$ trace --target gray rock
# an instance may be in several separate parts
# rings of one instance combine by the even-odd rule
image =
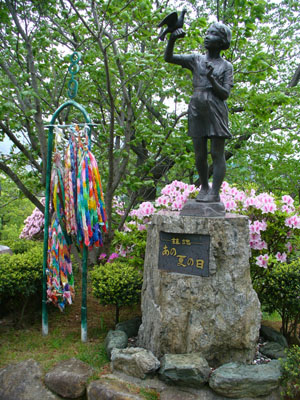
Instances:
[[[285,348],[278,343],[276,342],[267,342],[267,343],[260,347],[260,352],[265,356],[272,359],[286,358],[285,349]]]
[[[141,317],[136,317],[127,321],[121,322],[116,325],[116,330],[124,331],[127,335],[129,338],[137,336],[139,328],[142,322]]]
[[[254,357],[258,340],[261,317],[260,305],[257,295],[252,286],[249,261],[250,250],[249,243],[249,227],[247,217],[229,214],[224,217],[208,218],[181,216],[176,212],[166,212],[153,216],[148,230],[142,293],[142,324],[139,330],[138,345],[152,351],[158,359],[165,354],[180,354],[200,352],[210,365],[215,367],[231,361],[251,362]],[[209,276],[205,277],[184,274],[184,267],[181,274],[158,269],[158,259],[160,252],[160,232],[174,233],[174,239],[178,234],[191,235],[206,235],[210,236],[209,259]],[[174,257],[171,261],[178,265],[178,258]],[[188,255],[189,250],[186,245],[185,251]],[[199,243],[199,252],[202,244]],[[173,257],[170,252],[169,257]]]
[[[130,392],[135,394],[141,391],[138,389],[143,389],[140,393],[145,393],[144,390],[152,391],[152,393],[159,393],[159,400],[226,400],[229,398],[218,394],[211,389],[208,385],[198,388],[171,386],[163,381],[159,380],[156,376],[152,377],[152,376],[145,379],[141,379],[124,374],[120,372],[115,372],[106,375],[102,375],[100,385],[107,385],[113,391],[125,392],[122,388],[126,387],[130,388]],[[280,391],[282,389],[278,388],[271,393],[272,394],[265,396],[240,398],[236,400],[281,400]],[[102,400],[102,397],[97,397]]]
[[[74,399],[81,397],[85,394],[87,382],[89,377],[93,375],[94,369],[87,364],[79,360],[74,358],[67,360],[63,361],[55,366],[52,370],[47,373],[45,377],[45,383],[49,389],[61,396],[65,398],[69,398]]]
[[[276,342],[278,343],[285,348],[288,347],[288,344],[286,339],[281,333],[270,327],[263,325],[262,324],[260,331],[261,336],[267,340],[270,341]]]
[[[106,381],[98,380],[92,382],[87,389],[87,400],[140,400],[145,398],[129,392],[127,387],[118,382],[112,381],[108,382]]]
[[[8,246],[0,245],[0,254],[8,254],[12,255],[13,253],[12,251]]]
[[[279,381],[281,376],[280,367],[280,362],[276,360],[272,360],[270,363],[257,365],[248,365],[236,363],[228,363],[218,368],[213,372],[209,381],[209,386],[217,393],[226,397],[234,398],[253,397],[268,395],[279,386]]]
[[[159,399],[162,400],[197,400],[200,398],[195,394],[180,390],[177,388],[168,388],[161,393]],[[201,400],[205,400],[203,399],[201,398]]]
[[[43,384],[41,379],[42,377],[42,371],[38,363],[32,359],[27,360],[16,364],[12,364],[0,370],[0,400],[58,400],[58,397],[49,391]]]
[[[149,351],[142,348],[134,347],[123,349],[113,349],[111,356],[112,366],[113,371],[119,371],[129,375],[143,379],[148,375],[154,373],[160,367],[160,363],[158,359]]]
[[[159,373],[160,378],[168,383],[184,386],[193,387],[202,387],[208,380],[210,372],[210,368],[206,360],[202,356],[201,354],[194,353],[192,354],[165,354],[161,360],[161,367]]]
[[[104,344],[106,351],[106,352],[110,360],[111,358],[111,353],[114,348],[121,349],[126,348],[128,344],[128,337],[126,333],[124,331],[120,330],[115,330],[117,331],[110,330],[107,335]]]

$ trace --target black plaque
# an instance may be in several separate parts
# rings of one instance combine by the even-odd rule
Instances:
[[[158,269],[184,274],[208,277],[209,275],[209,259],[210,235],[188,234],[172,233],[160,232],[159,258],[158,263]]]

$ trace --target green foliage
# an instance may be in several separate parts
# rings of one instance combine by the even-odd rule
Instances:
[[[1,175],[0,178],[1,184],[0,207],[0,239],[1,241],[9,239],[13,240],[18,238],[21,231],[24,223],[24,219],[32,212],[34,207],[31,202],[22,195],[21,191],[17,189],[16,185],[8,179]]]
[[[204,52],[203,39],[210,21],[217,20],[227,23],[232,28],[232,46],[223,56],[234,64],[235,84],[228,102],[230,114],[230,127],[233,137],[227,144],[227,181],[243,184],[255,181],[261,189],[280,193],[283,187],[293,197],[298,195],[300,177],[297,156],[300,150],[299,131],[299,86],[289,87],[299,62],[299,7],[295,1],[237,0],[230,1],[190,0],[173,5],[165,1],[111,1],[75,2],[73,8],[69,4],[48,0],[44,2],[16,2],[15,7],[9,7],[10,2],[4,2],[0,12],[2,44],[1,48],[0,84],[4,95],[0,100],[0,119],[3,125],[0,135],[0,141],[8,131],[14,142],[9,154],[1,156],[0,168],[14,172],[31,193],[37,194],[44,183],[46,160],[46,136],[41,121],[46,121],[66,98],[66,73],[69,62],[68,56],[76,49],[83,54],[78,97],[96,123],[102,126],[93,131],[93,151],[99,160],[109,221],[109,239],[120,222],[120,216],[115,217],[112,212],[113,195],[122,196],[129,209],[142,200],[149,200],[146,194],[175,179],[179,179],[195,183],[196,178],[192,139],[187,136],[187,106],[192,90],[192,78],[190,72],[164,62],[163,57],[166,43],[155,40],[158,36],[157,23],[168,13],[184,6],[188,9],[185,26],[186,37],[176,42],[175,53]],[[79,120],[79,112],[72,110],[61,115],[61,123]]]
[[[286,263],[274,263],[273,269],[267,269],[264,276],[256,280],[255,285],[256,290],[258,291],[260,300],[265,310],[270,313],[277,311],[280,315],[282,319],[282,334],[288,338],[292,335],[297,339],[297,326],[300,320],[300,258],[288,264]]]
[[[43,252],[43,243],[41,242],[29,240],[19,239],[14,240],[10,239],[11,240],[1,240],[0,244],[3,245],[7,246],[11,249],[14,254],[21,254],[31,250],[33,248],[39,248],[41,252],[42,250]]]
[[[37,294],[42,289],[42,273],[43,253],[41,246],[37,245],[28,251],[21,254],[17,254],[13,255],[5,254],[0,255],[0,302],[2,311],[6,311],[10,309],[16,309],[16,307],[23,306],[30,296]]]
[[[287,396],[288,399],[298,399],[300,395],[300,347],[295,345],[290,348],[286,351],[286,359],[281,360],[282,374],[281,385],[283,389],[282,394],[283,396]]]
[[[143,270],[145,253],[146,243],[147,229],[142,230],[138,229],[138,225],[131,223],[126,225],[131,230],[125,231],[115,231],[114,240],[113,238],[112,245],[115,251],[121,256],[117,259],[142,271]],[[122,256],[122,251],[127,254],[126,256]]]
[[[142,274],[134,268],[123,262],[116,261],[112,263],[107,263],[104,265],[97,265],[90,274],[92,280],[93,294],[96,297],[100,299],[100,304],[105,305],[116,305],[116,323],[118,323],[119,317],[119,310],[121,306],[137,304],[139,302],[142,284]]]

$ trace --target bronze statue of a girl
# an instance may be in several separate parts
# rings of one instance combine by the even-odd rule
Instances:
[[[225,155],[224,150],[226,138],[232,138],[228,128],[228,111],[226,100],[229,96],[233,83],[233,69],[232,64],[220,56],[221,51],[229,48],[231,40],[231,32],[229,28],[223,24],[219,23],[213,23],[208,30],[204,42],[205,47],[207,51],[205,55],[196,54],[186,55],[174,55],[173,50],[176,39],[184,36],[182,28],[178,29],[171,33],[165,52],[164,58],[166,62],[177,64],[192,71],[193,75],[193,87],[194,91],[189,104],[188,111],[188,135],[192,137],[193,141],[196,161],[196,166],[201,182],[201,189],[196,199],[199,202],[219,202],[220,198],[219,193],[221,185],[225,176],[226,168]],[[208,183],[207,140],[211,139],[211,154],[213,162],[213,180],[211,189]]]

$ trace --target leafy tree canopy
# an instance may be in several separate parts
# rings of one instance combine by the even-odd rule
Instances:
[[[37,195],[45,185],[47,141],[47,130],[44,126],[58,106],[67,99],[67,91],[69,56],[75,49],[83,54],[77,101],[85,106],[95,123],[99,124],[93,134],[93,149],[98,159],[103,180],[111,236],[115,226],[121,227],[125,219],[113,213],[113,197],[119,194],[125,201],[128,211],[140,200],[154,199],[157,188],[174,179],[196,182],[192,144],[187,135],[187,103],[192,92],[191,75],[187,71],[162,61],[166,42],[159,43],[157,25],[166,13],[186,7],[188,11],[184,28],[187,34],[184,39],[176,43],[176,52],[204,52],[203,41],[207,28],[212,21],[220,20],[228,24],[233,32],[232,47],[223,54],[232,63],[235,71],[235,85],[228,103],[233,138],[227,145],[227,180],[244,185],[254,181],[262,190],[283,191],[296,197],[300,187],[299,154],[299,85],[300,69],[299,62],[300,46],[297,36],[300,22],[298,2],[289,0],[276,1],[224,0],[179,1],[175,3],[168,1],[99,0],[66,1],[46,0],[0,0],[0,53],[0,135],[9,137],[13,144],[10,154],[1,154],[0,169],[12,179],[29,199],[43,211]],[[59,122],[77,121],[79,117],[74,110],[66,111]]]

